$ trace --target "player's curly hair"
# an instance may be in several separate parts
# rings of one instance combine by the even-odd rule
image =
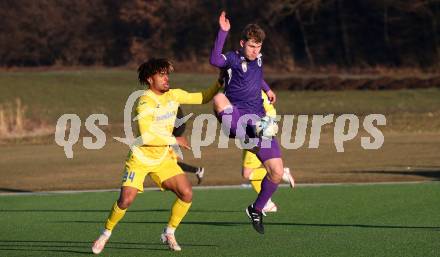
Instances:
[[[174,69],[172,62],[165,58],[151,58],[146,62],[140,65],[137,71],[138,71],[138,79],[141,84],[149,85],[149,83],[147,79],[157,73],[163,72],[168,73],[166,74],[171,73]]]
[[[259,43],[261,43],[264,41],[265,37],[266,36],[264,31],[259,25],[255,24],[248,24],[243,30],[241,35],[241,39],[245,41],[251,40],[252,38],[255,42]]]

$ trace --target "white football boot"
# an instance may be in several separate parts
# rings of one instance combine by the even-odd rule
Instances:
[[[170,250],[175,251],[181,251],[181,248],[177,242],[174,234],[168,233],[167,234],[165,229],[161,235],[161,239],[162,243],[167,244]]]
[[[287,183],[289,183],[291,188],[294,188],[295,184],[295,182],[294,178],[291,173],[289,168],[285,167],[287,168],[284,168],[283,177],[282,175],[282,180]]]
[[[270,198],[267,203],[265,205],[263,209],[263,212],[267,213],[270,212],[277,212],[277,206]]]
[[[98,239],[94,241],[92,248],[92,252],[95,254],[100,254],[103,250],[111,235],[111,232],[107,230],[103,230],[105,231],[100,235]]]
[[[201,184],[204,174],[204,169],[203,167],[199,167],[197,172],[195,174],[197,178],[198,181],[197,184]]]

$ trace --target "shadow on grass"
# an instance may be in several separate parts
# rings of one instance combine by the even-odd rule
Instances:
[[[301,226],[312,227],[350,227],[355,228],[388,229],[415,229],[440,230],[440,227],[430,226],[411,226],[389,225],[360,224],[329,224],[299,223],[277,222],[265,222],[264,225],[267,226],[283,226],[290,227],[288,226],[297,227]],[[199,225],[216,226],[223,226],[227,227],[232,226],[241,226],[245,225],[248,226],[251,222],[234,222],[212,221],[185,221],[181,224]],[[121,221],[121,223],[132,224],[162,224],[166,223],[165,219],[164,221]],[[73,221],[55,221],[52,223],[81,223],[102,224],[102,221],[94,221],[78,220]]]
[[[0,245],[0,252],[3,251],[16,251],[35,252],[50,252],[67,253],[71,253],[80,254],[89,255],[93,252],[89,251],[84,251],[66,250],[59,250],[53,249],[49,250],[41,249],[35,249],[30,247],[18,248],[4,248],[3,245]],[[12,245],[8,246],[11,247],[16,247],[18,246]]]
[[[418,176],[422,177],[429,178],[434,181],[436,181],[440,180],[440,167],[419,168],[413,167],[414,170],[408,169],[410,170],[406,170],[403,168],[399,168],[399,170],[360,170],[351,172],[351,173],[374,174],[378,174],[397,175]]]
[[[30,193],[33,191],[19,189],[9,188],[1,188],[0,186],[0,192],[17,193]]]
[[[53,241],[45,240],[47,241],[27,240],[0,240],[0,252],[5,250],[10,251],[26,251],[49,252],[71,253],[80,254],[92,254],[91,249],[92,242],[76,241]],[[134,242],[124,242],[110,241],[105,248],[108,249],[149,251],[170,251],[164,244],[158,243]],[[181,244],[182,246],[193,247],[217,247],[217,245],[203,244]]]
[[[76,210],[62,209],[57,210],[47,209],[23,209],[19,210],[0,210],[0,214],[2,212],[43,212],[64,213],[101,213],[101,212],[108,213],[110,212],[110,209],[98,210],[86,210],[80,209]],[[239,210],[201,210],[199,209],[191,210],[192,213],[239,213],[243,212]],[[164,212],[169,213],[171,209],[151,209],[135,210],[129,209],[130,213],[143,212],[147,213],[150,212]]]

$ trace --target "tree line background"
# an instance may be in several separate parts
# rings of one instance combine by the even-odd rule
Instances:
[[[181,63],[208,65],[208,57],[218,29],[218,16],[221,10],[227,10],[232,26],[225,50],[237,49],[241,30],[249,22],[257,23],[265,29],[267,36],[263,49],[266,63],[274,67],[289,69],[297,67],[317,68],[325,66],[369,68],[378,66],[393,67],[411,67],[436,70],[440,67],[440,0],[244,0],[240,1],[230,0],[217,1],[197,0],[162,0],[152,1],[130,0],[79,0],[75,1],[59,0],[1,0],[0,5],[0,15],[2,19],[0,29],[0,66],[65,66],[88,65],[119,66],[139,63],[152,56],[164,56]]]

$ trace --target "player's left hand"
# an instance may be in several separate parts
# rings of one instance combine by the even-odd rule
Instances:
[[[184,137],[176,137],[176,141],[178,145],[186,149],[191,150],[191,147],[190,147],[188,142],[186,138]]]
[[[276,102],[276,94],[271,90],[270,90],[266,92],[266,94],[270,102],[273,104]]]

